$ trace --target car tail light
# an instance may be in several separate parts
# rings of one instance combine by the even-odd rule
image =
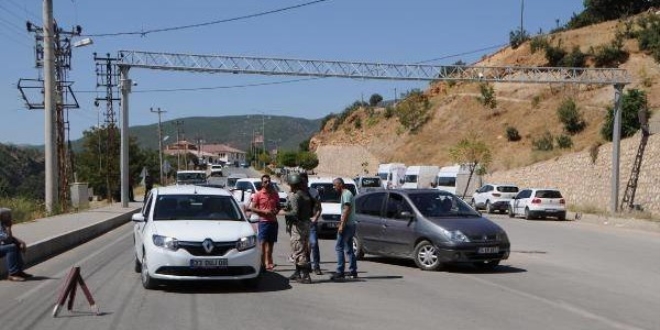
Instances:
[[[534,204],[539,204],[541,203],[541,199],[537,198],[533,198],[535,199],[532,199],[531,203]]]
[[[492,196],[495,197],[499,197],[502,195],[499,193],[493,193]]]
[[[563,198],[559,200],[559,203],[563,205],[565,204],[565,200]]]

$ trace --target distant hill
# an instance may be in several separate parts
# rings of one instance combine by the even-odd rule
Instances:
[[[301,142],[308,139],[315,133],[319,131],[321,119],[307,119],[284,116],[266,115],[263,119],[261,114],[257,115],[227,116],[219,117],[191,117],[174,119],[162,122],[163,138],[168,137],[164,144],[170,144],[176,142],[177,136],[176,121],[183,121],[180,127],[181,133],[179,139],[196,143],[197,140],[202,140],[204,144],[219,143],[225,144],[241,150],[249,150],[253,132],[260,133],[263,125],[265,129],[266,146],[269,150],[277,147],[282,150],[296,150]],[[130,135],[136,137],[141,148],[157,150],[158,146],[158,124],[129,127]],[[78,140],[73,143],[74,150],[79,150],[82,141]]]

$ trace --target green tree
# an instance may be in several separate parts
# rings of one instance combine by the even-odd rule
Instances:
[[[399,102],[396,106],[396,113],[402,125],[413,133],[417,132],[430,118],[430,110],[431,106],[429,98],[419,90],[412,90],[406,95],[405,99]]]
[[[621,137],[624,138],[634,135],[641,127],[641,125],[638,118],[640,110],[646,112],[646,118],[649,118],[647,97],[645,92],[637,89],[631,89],[623,94],[621,100]],[[612,141],[614,117],[614,107],[608,107],[608,113],[601,129],[601,136],[608,141]]]
[[[481,95],[478,99],[484,106],[490,109],[495,109],[497,106],[497,102],[495,94],[494,88],[491,84],[485,83],[480,83],[479,86]]]
[[[471,134],[462,139],[455,145],[449,149],[449,153],[452,160],[457,163],[467,165],[469,168],[469,175],[467,183],[462,194],[462,199],[466,196],[468,188],[473,175],[476,169],[480,169],[480,174],[484,174],[488,166],[492,160],[492,155],[489,147],[474,134]]]
[[[113,126],[109,127],[105,126],[100,128],[92,128],[83,132],[83,150],[76,155],[76,171],[79,180],[88,182],[89,186],[93,188],[96,194],[110,198],[111,194],[119,190],[120,184],[120,133],[119,129]],[[158,169],[157,155],[142,151],[139,147],[135,137],[129,137],[129,176],[136,185],[143,166],[153,169]]]
[[[309,151],[310,138],[303,140],[299,145],[299,151]]]
[[[283,151],[285,152],[278,153],[278,164],[280,164],[283,166],[289,167],[293,167],[297,166],[297,152],[291,151]]]
[[[298,166],[299,166],[306,170],[311,170],[317,167],[319,163],[319,162],[318,158],[316,154],[311,152],[299,152],[297,156],[297,160]]]
[[[527,31],[523,29],[518,29],[516,30],[510,31],[509,35],[510,45],[513,49],[517,48],[525,42],[530,39],[530,37]]]
[[[377,106],[383,99],[383,97],[379,94],[375,93],[377,94],[372,94],[369,100],[369,105],[373,107]]]
[[[560,120],[564,126],[564,130],[568,133],[572,135],[576,134],[580,132],[586,127],[586,123],[574,100],[571,98],[567,98],[569,99],[564,100],[557,110],[557,114]]]

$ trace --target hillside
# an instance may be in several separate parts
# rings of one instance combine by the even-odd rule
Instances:
[[[208,144],[213,143],[223,143],[242,150],[249,150],[253,131],[262,132],[262,123],[265,128],[265,135],[268,149],[278,147],[285,150],[297,150],[301,142],[310,138],[312,134],[318,131],[320,126],[320,119],[312,120],[301,118],[268,115],[263,118],[259,115],[244,115],[242,116],[201,117],[192,117],[182,118],[162,122],[163,138],[170,136],[165,143],[175,143],[177,135],[175,121],[182,121],[180,139],[185,139],[193,143],[199,139]],[[130,126],[130,135],[137,137],[140,148],[158,150],[158,137],[157,132],[158,124],[138,126]],[[74,149],[78,150],[82,140],[76,140],[74,144]]]
[[[415,135],[405,131],[396,116],[386,118],[384,109],[375,109],[370,116],[366,108],[355,111],[337,128],[333,129],[333,120],[328,121],[320,133],[314,136],[311,142],[312,150],[322,146],[361,145],[381,162],[402,162],[408,164],[433,164],[442,166],[452,163],[448,150],[468,134],[475,134],[488,144],[493,154],[493,160],[489,168],[490,172],[520,167],[565,154],[585,150],[595,144],[603,142],[600,131],[609,107],[613,106],[614,87],[535,84],[492,84],[497,102],[496,109],[485,108],[476,97],[481,96],[478,83],[454,83],[440,82],[430,84],[424,93],[430,97],[432,117]],[[646,92],[652,117],[660,106],[660,67],[653,58],[639,51],[636,40],[626,39],[623,48],[629,52],[629,59],[619,67],[627,70],[632,77],[632,82],[626,89],[639,89]],[[573,148],[541,152],[532,150],[532,141],[547,131],[556,137],[562,134],[563,127],[557,115],[558,106],[567,98],[573,98],[587,125],[583,132],[572,136]],[[584,53],[612,42],[617,31],[622,29],[622,22],[612,21],[583,28],[554,34],[546,37],[550,44],[570,51],[575,45]],[[546,66],[547,62],[543,51],[532,53],[529,41],[515,49],[507,47],[483,58],[475,66]],[[506,126],[516,127],[522,139],[515,142],[507,141]],[[375,169],[376,164],[370,164],[370,170]]]
[[[0,197],[15,197],[20,196],[29,198],[44,199],[44,161],[43,156],[40,151],[32,149],[0,144],[0,177]]]

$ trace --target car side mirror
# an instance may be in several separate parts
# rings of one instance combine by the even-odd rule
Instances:
[[[132,215],[132,221],[135,222],[144,222],[145,220],[144,215],[141,213],[136,213]]]

